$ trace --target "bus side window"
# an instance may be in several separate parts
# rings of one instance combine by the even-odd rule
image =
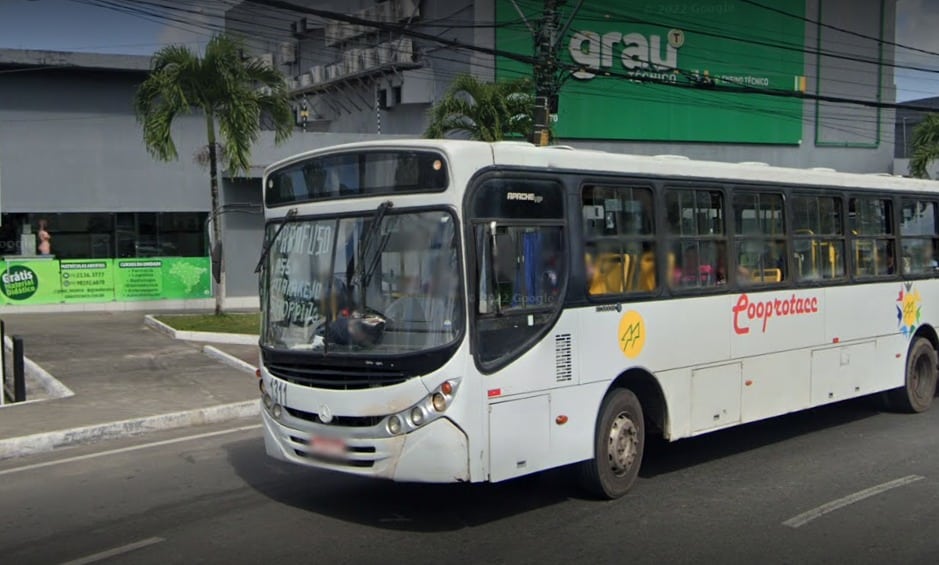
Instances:
[[[740,191],[734,194],[733,202],[735,225],[735,248],[738,265],[749,271],[752,283],[773,284],[789,280],[787,244],[786,240],[783,196],[779,193]]]
[[[652,192],[647,188],[591,186],[584,188],[582,210],[586,248],[585,260],[587,293],[592,296],[610,296],[654,291],[657,286],[654,258],[654,237]]]
[[[849,216],[853,238],[853,254],[855,261],[856,275],[861,277],[870,276],[890,276],[898,273],[896,258],[895,237],[892,215],[892,201],[888,199],[872,197],[850,199]]]
[[[714,190],[690,189],[669,189],[666,193],[666,211],[668,219],[668,233],[670,242],[667,258],[667,269],[670,287],[683,289],[714,287],[725,283],[727,279],[726,244],[722,192]]]
[[[936,260],[935,251],[939,242],[936,217],[937,207],[935,202],[924,200],[903,199],[902,204],[900,231],[901,239],[902,271],[905,275],[922,276],[935,276],[939,264]]]

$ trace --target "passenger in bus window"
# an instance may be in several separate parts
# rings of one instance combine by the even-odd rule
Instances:
[[[885,268],[884,272],[889,275],[895,274],[896,270],[894,254],[889,249],[885,255]]]
[[[589,292],[597,276],[597,269],[595,260],[596,251],[585,253],[585,276],[586,286]]]
[[[655,255],[650,246],[644,246],[644,250],[641,255],[639,266],[639,271],[637,287],[639,291],[652,291],[656,289]]]
[[[727,274],[727,263],[726,252],[719,250],[715,272],[715,284],[720,285],[727,284],[728,277]]]
[[[715,277],[716,284],[719,285],[727,284],[728,280],[726,251],[719,251]],[[738,263],[736,270],[736,280],[737,284],[746,284],[751,282],[751,272],[744,266]]]
[[[675,271],[674,275],[679,285],[684,286],[710,286],[714,284],[715,277],[714,268],[711,264],[702,264],[696,247],[688,247],[684,250],[682,264]]]
[[[672,281],[673,286],[684,286],[694,284],[697,278],[696,274],[698,270],[699,264],[697,251],[695,247],[686,247],[681,256],[682,258],[680,263],[673,266]]]
[[[939,268],[939,264],[934,257],[933,247],[933,243],[931,242],[923,247],[923,261],[924,269],[928,272],[932,272]]]

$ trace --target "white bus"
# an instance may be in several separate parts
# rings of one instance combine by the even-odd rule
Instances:
[[[419,482],[496,481],[576,463],[586,486],[599,497],[618,497],[629,491],[638,473],[646,440],[652,433],[671,441],[876,392],[894,409],[920,413],[928,408],[936,391],[939,301],[936,275],[938,183],[893,177],[698,161],[672,156],[633,156],[511,142],[398,140],[352,144],[302,154],[269,166],[263,179],[268,234],[261,260],[261,382],[266,452],[279,460],[366,476]]]

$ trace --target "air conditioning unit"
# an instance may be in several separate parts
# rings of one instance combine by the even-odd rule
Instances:
[[[287,86],[289,91],[297,90],[299,87],[299,82],[297,78],[289,78],[291,79],[287,79]]]
[[[419,17],[419,0],[392,0],[395,5],[395,16],[396,20],[405,20]]]
[[[338,63],[328,65],[325,67],[326,81],[333,81],[338,79],[343,75],[342,69],[342,65]]]
[[[341,26],[340,22],[334,22],[336,21],[327,23],[324,34],[325,44],[327,46],[332,46],[341,41]]]
[[[392,63],[394,60],[395,46],[390,42],[385,42],[376,46],[375,49],[377,53],[378,65],[386,65]]]
[[[361,69],[361,60],[360,49],[349,49],[343,53],[343,62],[345,66],[346,74],[353,74],[358,73]]]
[[[362,68],[364,70],[369,70],[374,68],[378,66],[378,55],[377,48],[370,48],[361,50]]]
[[[271,95],[273,91],[272,91],[271,87],[265,85],[258,88],[257,92],[263,96],[267,96]]]
[[[396,3],[391,1],[386,1],[375,6],[376,10],[376,20],[382,22],[393,22],[395,19],[395,11]]]
[[[399,63],[413,63],[414,60],[413,45],[411,38],[401,38],[395,42],[396,44],[395,57],[395,61]]]
[[[345,41],[355,35],[353,24],[345,23],[340,23],[339,30],[339,35],[338,39],[341,43],[341,41]]]
[[[294,42],[283,42],[280,46],[280,63],[283,65],[293,64],[296,60],[296,46]]]
[[[311,79],[313,84],[319,84],[325,81],[325,68],[321,65],[316,65],[312,67],[311,66],[310,71]]]
[[[299,78],[299,84],[301,88],[308,87],[312,85],[312,75],[309,73],[302,73]]]

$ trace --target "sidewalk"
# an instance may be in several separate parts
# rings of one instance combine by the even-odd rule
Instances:
[[[83,312],[79,313],[3,314],[7,335],[23,336],[25,355],[76,393],[69,397],[0,408],[0,442],[8,439],[231,404],[258,400],[257,380],[254,375],[227,366],[202,352],[202,345],[175,340],[145,326],[143,312]],[[217,348],[253,365],[257,365],[257,348],[253,346],[213,344]]]

